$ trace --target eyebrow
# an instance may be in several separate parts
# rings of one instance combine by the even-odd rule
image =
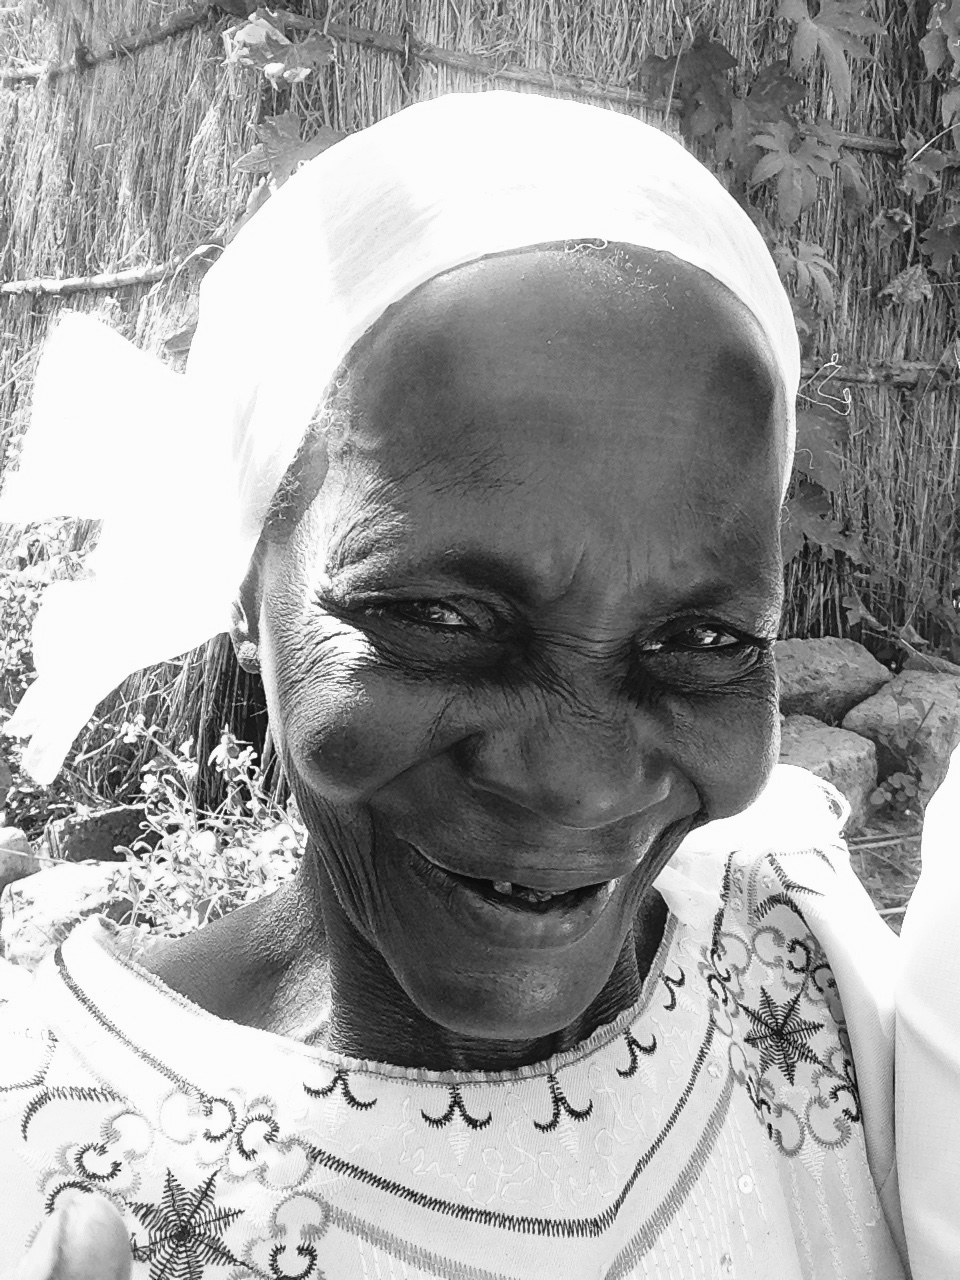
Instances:
[[[377,563],[376,553],[351,562],[342,561],[335,576],[347,577],[352,591],[394,589],[406,580],[442,578],[457,586],[481,590],[508,597],[519,606],[531,609],[538,607],[541,596],[534,581],[522,567],[504,557],[477,548],[456,549],[408,562],[391,559],[389,564]],[[655,618],[733,606],[761,615],[765,621],[773,613],[767,593],[748,584],[738,585],[725,578],[700,582],[681,597],[670,598],[665,584],[650,584],[656,607],[646,610],[650,617]]]
[[[332,576],[349,578],[351,588],[358,590],[383,588],[387,579],[392,587],[407,579],[444,578],[455,584],[509,596],[521,605],[533,606],[536,602],[537,592],[530,576],[510,560],[478,549],[451,550],[413,561],[391,558],[389,564],[379,562],[377,552],[385,549],[381,546],[367,551],[351,547],[355,555],[338,555],[336,572]]]

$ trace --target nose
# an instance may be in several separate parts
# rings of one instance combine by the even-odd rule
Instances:
[[[638,815],[666,799],[671,789],[672,767],[656,729],[641,713],[620,708],[610,712],[552,707],[522,725],[485,734],[473,744],[469,770],[472,782],[479,790],[559,825],[580,830],[598,829]]]

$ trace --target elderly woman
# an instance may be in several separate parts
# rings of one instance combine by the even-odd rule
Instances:
[[[95,577],[51,596],[36,639],[40,675],[13,727],[34,734],[27,763],[49,777],[92,707],[128,670],[187,648],[230,623],[239,662],[263,675],[273,730],[310,839],[297,879],[279,893],[178,941],[145,944],[100,920],[80,927],[40,971],[28,996],[0,1010],[0,1275],[39,1237],[27,1274],[60,1274],[81,1244],[40,1228],[59,1206],[104,1222],[102,1275],[131,1257],[136,1277],[250,1276],[265,1280],[640,1278],[895,1280],[906,1275],[892,1139],[891,938],[847,866],[838,799],[803,771],[775,768],[778,716],[771,648],[781,611],[780,506],[791,463],[798,356],[789,303],[751,221],[697,162],[665,136],[617,113],[525,95],[481,94],[422,103],[340,144],[294,177],[230,246],[204,283],[200,327],[185,377],[162,373],[111,335],[63,324],[40,372],[34,430],[7,497],[6,518],[63,509],[106,517]],[[77,405],[68,370],[105,368],[95,413]]]

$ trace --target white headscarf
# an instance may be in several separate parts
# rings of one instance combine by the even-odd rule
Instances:
[[[32,421],[18,473],[9,476],[0,505],[0,521],[23,522],[68,515],[104,520],[100,541],[88,564],[93,577],[49,587],[32,635],[37,676],[6,729],[32,738],[23,765],[41,783],[53,780],[74,738],[103,698],[133,671],[190,650],[229,626],[231,605],[260,535],[268,507],[334,374],[355,343],[390,306],[441,272],[488,255],[550,242],[596,239],[665,251],[711,274],[744,302],[762,326],[782,375],[789,422],[784,481],[789,477],[800,357],[791,309],[766,246],[747,215],[704,167],[667,135],[632,118],[593,106],[525,94],[494,92],[450,96],[420,103],[344,140],[302,168],[243,229],[202,281],[199,323],[185,375],[175,374],[90,317],[65,315],[50,338],[37,373]]]

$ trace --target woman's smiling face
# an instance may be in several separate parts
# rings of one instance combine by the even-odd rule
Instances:
[[[693,267],[647,251],[624,250],[618,258],[540,249],[486,260],[439,276],[391,310],[357,349],[338,393],[321,488],[287,538],[264,541],[259,564],[256,635],[274,730],[339,909],[363,947],[376,950],[399,989],[426,1018],[457,1035],[509,1041],[549,1035],[572,1025],[599,996],[628,948],[637,911],[660,869],[690,827],[746,808],[764,783],[776,752],[777,702],[771,652],[782,600],[778,530],[784,433],[783,393],[757,324],[732,294]]]

